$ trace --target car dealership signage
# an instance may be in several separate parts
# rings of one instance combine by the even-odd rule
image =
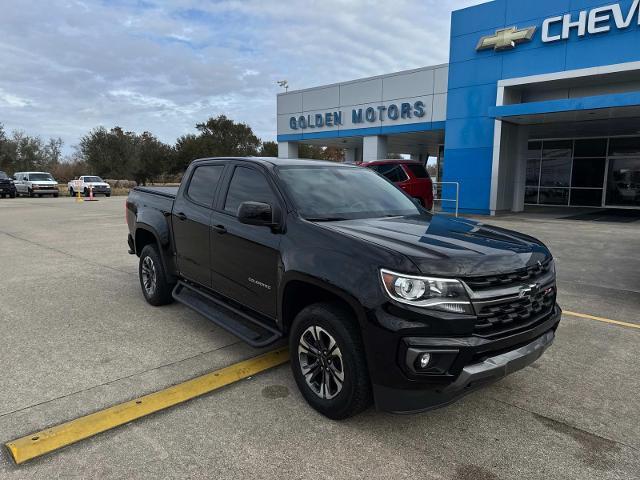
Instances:
[[[595,8],[590,10],[580,11],[578,15],[566,14],[545,19],[542,26],[542,42],[549,43],[569,39],[573,31],[580,37],[593,34],[606,33],[615,28],[619,30],[628,28],[634,23],[640,26],[640,0],[634,0],[629,11],[624,12],[619,3]]]
[[[625,10],[617,3],[599,7],[588,10],[583,10],[576,14],[569,13],[548,18],[543,21],[541,30],[542,42],[551,43],[569,39],[573,33],[581,38],[587,35],[608,33],[614,29],[621,30],[628,29],[632,24],[640,25],[640,0],[634,0],[629,10]],[[509,50],[515,48],[518,44],[532,41],[537,30],[536,25],[520,29],[514,26],[508,28],[497,30],[495,34],[482,37],[475,49],[479,51],[490,49],[497,51]]]
[[[411,119],[422,119],[426,114],[426,109],[424,101],[416,101],[411,103],[407,102],[385,104],[363,108],[355,108],[351,109],[350,114],[351,124],[356,127],[362,124],[381,122],[383,123]],[[343,110],[329,112],[315,113],[289,117],[289,125],[292,130],[301,130],[339,126],[343,126],[346,118]]]

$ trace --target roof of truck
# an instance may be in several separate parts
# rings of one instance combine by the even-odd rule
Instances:
[[[194,161],[197,162],[215,160],[231,160],[244,161],[263,164],[263,165],[284,166],[303,166],[311,164],[318,166],[324,165],[327,166],[336,166],[353,167],[353,165],[342,164],[342,163],[328,161],[311,159],[302,159],[298,158],[292,159],[285,159],[270,157],[213,157],[211,158],[203,158]]]

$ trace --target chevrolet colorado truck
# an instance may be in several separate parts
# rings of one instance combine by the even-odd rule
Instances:
[[[342,419],[357,414],[374,402],[378,409],[398,413],[420,412],[448,404],[464,395],[533,363],[552,343],[562,313],[556,302],[555,263],[547,247],[532,237],[472,220],[430,214],[386,179],[369,169],[335,163],[292,159],[242,158],[212,158],[193,161],[178,188],[134,188],[126,202],[129,253],[138,255],[141,290],[149,304],[159,306],[177,300],[257,348],[288,339],[293,374],[301,393],[313,408],[332,419]]]

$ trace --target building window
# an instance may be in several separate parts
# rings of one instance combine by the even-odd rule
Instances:
[[[640,137],[613,137],[607,138],[565,140],[538,140],[529,142],[526,176],[525,197],[525,204],[586,206],[590,207],[613,206],[633,206],[640,207]]]

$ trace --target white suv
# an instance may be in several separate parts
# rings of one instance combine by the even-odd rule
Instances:
[[[51,174],[44,172],[17,172],[14,176],[16,191],[17,195],[27,195],[31,197],[47,195],[51,195],[58,198],[59,194],[58,184]]]

